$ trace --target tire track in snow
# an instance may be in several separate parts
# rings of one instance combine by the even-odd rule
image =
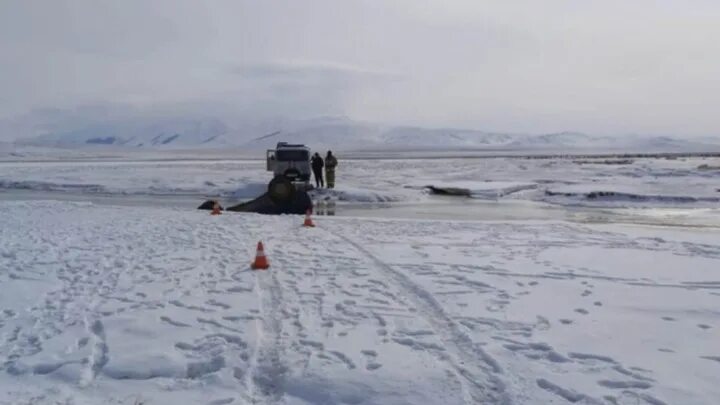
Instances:
[[[365,256],[386,274],[385,278],[393,282],[396,287],[405,294],[431,326],[436,334],[440,339],[447,352],[436,352],[439,359],[449,365],[458,378],[463,388],[466,403],[471,404],[485,403],[500,404],[507,404],[511,402],[505,391],[505,385],[499,377],[501,370],[496,361],[466,335],[460,329],[430,292],[421,287],[403,272],[396,269],[384,262],[358,243],[343,235],[327,230],[326,231],[350,245]]]
[[[260,317],[254,321],[256,330],[256,344],[250,363],[250,369],[247,375],[246,385],[253,403],[280,403],[284,395],[284,388],[287,368],[282,359],[282,290],[275,271],[256,271],[254,275],[255,279],[255,285],[254,289],[257,295]]]
[[[91,335],[92,344],[90,356],[86,360],[87,364],[84,373],[80,382],[80,386],[86,386],[93,382],[97,376],[107,364],[109,360],[109,349],[106,342],[105,329],[101,320],[97,319],[91,322],[87,318],[85,321],[87,330]]]
[[[252,281],[252,290],[256,296],[258,313],[248,326],[254,326],[255,340],[252,351],[246,361],[247,366],[245,370],[236,368],[233,373],[237,381],[245,387],[246,392],[240,394],[244,403],[255,404],[276,404],[284,402],[285,390],[285,383],[288,368],[286,364],[285,355],[283,322],[286,312],[282,287],[277,273],[283,269],[279,262],[273,262],[273,267],[267,271],[254,271],[247,268]],[[237,228],[218,224],[215,232],[202,239],[211,241],[221,238],[238,241],[229,245],[234,246],[247,243],[247,239],[237,233]],[[211,251],[211,258],[219,263],[227,263],[221,256],[237,254],[231,246],[227,248],[220,246]],[[268,245],[272,245],[274,237],[267,237],[263,240]],[[255,229],[244,228],[244,233],[254,234]]]

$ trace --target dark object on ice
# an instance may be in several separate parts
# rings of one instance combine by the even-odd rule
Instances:
[[[439,195],[465,196],[467,197],[471,196],[471,191],[468,189],[452,187],[437,187],[430,185],[426,187],[431,193]]]
[[[574,160],[573,163],[582,165],[585,164],[608,165],[629,165],[634,163],[634,159],[607,159],[603,160],[587,159],[585,160]]]
[[[297,191],[291,179],[285,176],[275,176],[268,185],[268,194],[271,200],[276,204],[283,204],[292,200],[294,197]]]
[[[304,214],[313,207],[311,198],[306,191],[297,189],[291,180],[283,176],[277,176],[269,183],[267,192],[253,200],[225,208],[226,211],[237,212],[249,212],[272,215],[289,214]],[[203,203],[198,209],[210,210],[215,202],[214,200],[210,200]]]
[[[208,200],[206,201],[198,207],[198,209],[203,210],[212,210],[214,206],[215,202],[216,203],[218,202],[215,200]],[[223,210],[223,208],[224,207],[220,206],[220,210]]]

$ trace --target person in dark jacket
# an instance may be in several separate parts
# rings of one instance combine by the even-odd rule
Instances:
[[[331,151],[328,151],[325,160],[325,171],[327,184],[328,188],[333,189],[335,184],[335,169],[338,163],[337,159],[333,155]]]
[[[320,188],[325,186],[323,175],[323,171],[324,163],[322,157],[316,152],[311,159],[311,165],[316,183],[316,187]]]

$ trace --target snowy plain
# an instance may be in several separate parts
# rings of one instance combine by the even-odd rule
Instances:
[[[341,160],[338,191],[318,195],[338,205],[337,217],[317,216],[315,228],[302,228],[302,217],[229,214],[213,217],[191,205],[162,203],[165,196],[184,196],[189,202],[217,195],[224,200],[253,198],[269,177],[260,161],[156,161],[8,162],[0,164],[0,382],[0,404],[402,404],[716,404],[720,395],[720,238],[718,172],[698,167],[718,164],[711,159],[690,158],[673,160],[638,159],[626,164],[529,159]],[[470,189],[474,198],[440,199],[464,204],[444,206],[465,213],[434,221],[438,199],[422,189],[429,184]],[[488,210],[511,211],[527,206],[545,207],[532,216],[493,220]],[[249,264],[261,239],[272,265],[268,271],[250,271]],[[370,203],[376,218],[364,217],[356,205]],[[122,204],[124,198],[143,197],[143,204]],[[105,203],[82,202],[100,195],[110,197]],[[645,218],[661,217],[663,221],[636,221],[638,211]],[[587,216],[567,215],[579,206]],[[404,212],[425,209],[408,218]]]

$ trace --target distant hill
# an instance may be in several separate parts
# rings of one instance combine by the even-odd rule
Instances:
[[[16,133],[16,144],[46,147],[58,147],[76,149],[96,147],[153,150],[176,149],[221,149],[234,148],[252,150],[260,150],[272,147],[279,141],[305,144],[318,149],[382,151],[387,150],[506,150],[589,151],[593,150],[642,152],[693,151],[720,150],[720,140],[712,138],[691,140],[669,137],[629,135],[616,137],[598,136],[575,132],[565,132],[535,135],[500,133],[466,129],[395,126],[358,121],[345,117],[325,117],[303,120],[284,119],[240,122],[229,124],[216,117],[198,116],[154,116],[138,114],[99,114],[95,111],[85,115],[52,110],[39,116],[32,115],[5,125],[0,124],[5,139]]]
[[[37,146],[79,147],[100,145],[107,146],[113,145],[117,146],[141,148],[157,148],[200,147],[219,146],[227,143],[225,137],[229,130],[222,121],[215,119],[182,119],[144,120],[110,121],[90,124],[76,128],[62,130],[22,140],[22,143]]]
[[[382,145],[381,136],[384,129],[381,125],[358,122],[342,117],[336,118],[330,117],[290,122],[280,127],[274,132],[240,143],[243,147],[253,149],[264,149],[275,146],[280,141],[305,144],[345,150],[361,148],[370,145]]]

